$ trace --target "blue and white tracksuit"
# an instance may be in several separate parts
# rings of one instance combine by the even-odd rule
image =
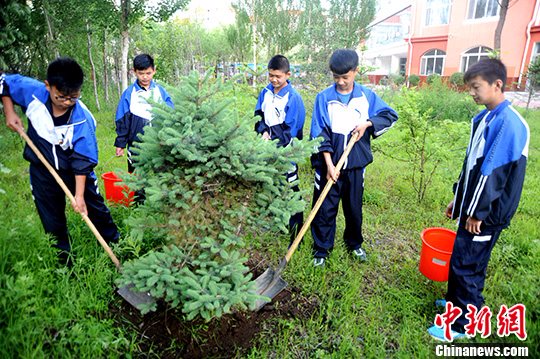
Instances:
[[[488,262],[494,245],[503,229],[509,226],[510,222],[518,207],[523,185],[528,154],[530,135],[527,123],[508,101],[504,101],[492,110],[485,109],[473,118],[470,141],[459,179],[454,188],[454,201],[453,218],[458,220],[459,226],[450,263],[448,289],[446,299],[462,309],[464,314],[455,322],[453,329],[463,332],[463,327],[466,323],[467,304],[472,304],[479,308],[483,305],[484,299],[482,295]],[[465,224],[468,216],[482,221],[481,234],[475,235],[465,230]]]
[[[114,145],[115,147],[128,149],[128,172],[133,172],[134,168],[130,149],[135,141],[140,141],[139,135],[144,133],[144,126],[151,124],[152,118],[152,105],[149,100],[156,102],[163,102],[172,108],[174,108],[173,102],[165,89],[152,80],[148,90],[140,86],[137,80],[125,90],[122,95],[117,108],[115,120],[117,136]]]
[[[323,137],[323,140],[319,147],[319,153],[312,155],[312,164],[315,170],[315,185],[313,203],[314,205],[326,184],[327,166],[322,152],[329,152],[335,166],[343,153],[355,127],[368,119],[374,125],[367,129],[363,136],[353,147],[341,171],[337,183],[333,185],[312,223],[311,228],[314,244],[314,256],[323,258],[328,256],[334,245],[336,226],[336,219],[340,199],[343,199],[343,208],[345,219],[344,241],[348,250],[354,250],[360,248],[363,242],[362,231],[362,203],[365,166],[372,162],[373,158],[370,145],[370,139],[378,137],[392,127],[398,117],[396,112],[373,92],[367,88],[355,83],[347,103],[342,103],[335,84],[327,88],[318,94],[315,101],[311,126],[311,138]]]
[[[305,109],[303,101],[300,94],[295,90],[289,82],[289,83],[276,94],[274,94],[274,88],[271,83],[263,89],[259,95],[255,110],[255,115],[262,117],[255,125],[255,129],[257,133],[262,134],[266,131],[270,134],[272,140],[278,139],[278,146],[286,146],[295,138],[302,140],[303,136],[303,129],[305,118]]]
[[[97,178],[93,170],[98,160],[98,151],[95,133],[96,123],[91,113],[80,100],[63,116],[56,118],[52,116],[52,106],[49,93],[43,83],[33,79],[19,75],[9,75],[5,74],[0,77],[0,94],[11,98],[13,102],[21,107],[28,119],[28,135],[46,159],[56,170],[73,194],[75,190],[75,175],[86,175],[85,200],[90,218],[106,241],[117,241],[120,236],[97,186]],[[57,241],[56,247],[68,251],[70,247],[65,212],[65,196],[64,192],[33,151],[26,144],[23,155],[30,163],[30,182],[35,203],[46,233],[51,234]]]
[[[305,118],[305,109],[303,101],[300,94],[293,88],[288,80],[287,85],[275,95],[273,85],[269,84],[263,89],[259,95],[255,110],[255,116],[262,118],[255,125],[255,131],[260,134],[268,132],[272,140],[278,140],[278,146],[283,147],[289,145],[295,137],[302,141],[303,135],[303,129]],[[291,216],[289,223],[291,237],[291,241],[294,240],[296,233],[303,225],[303,213],[299,212]],[[298,181],[298,166],[293,162],[294,168],[286,174],[287,181],[290,183]],[[293,188],[294,191],[300,191],[296,184]]]

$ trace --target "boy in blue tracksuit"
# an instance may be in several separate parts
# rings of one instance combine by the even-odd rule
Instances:
[[[95,133],[96,127],[95,120],[85,105],[79,100],[83,79],[83,72],[78,63],[69,58],[59,58],[50,63],[47,72],[47,80],[43,83],[25,76],[2,74],[0,78],[0,88],[7,126],[17,132],[23,130],[22,122],[14,110],[14,104],[19,105],[28,117],[28,135],[63,180],[75,197],[74,210],[88,216],[106,241],[117,242],[119,234],[97,186],[97,179],[93,170],[98,161],[98,151]],[[45,231],[55,239],[60,259],[68,263],[70,245],[65,213],[65,194],[54,178],[29,147],[25,146],[23,157],[30,162],[30,181],[33,198]]]
[[[452,339],[464,336],[464,326],[469,322],[465,316],[468,311],[467,305],[471,304],[480,310],[484,301],[482,294],[488,262],[494,245],[503,229],[509,226],[511,220],[518,207],[523,185],[527,160],[530,134],[527,123],[505,98],[504,91],[507,75],[505,65],[498,59],[487,59],[479,62],[468,69],[463,78],[469,87],[469,92],[477,104],[485,105],[486,108],[473,118],[470,140],[460,176],[454,187],[454,199],[447,207],[445,214],[450,218],[458,220],[458,229],[450,262],[448,288],[445,300],[462,309],[462,314],[452,326]],[[434,325],[427,331],[436,339],[445,340],[443,329]]]
[[[362,231],[362,203],[365,167],[373,160],[370,145],[370,137],[376,138],[388,130],[398,118],[397,113],[373,92],[354,81],[358,70],[358,55],[354,50],[343,49],[333,52],[329,63],[335,83],[318,94],[315,101],[311,126],[311,138],[323,137],[318,153],[312,156],[312,164],[315,170],[315,183],[313,205],[317,200],[328,181],[335,181],[312,223],[311,228],[313,238],[314,266],[323,266],[333,246],[336,229],[336,219],[340,199],[343,199],[343,208],[345,219],[344,241],[347,248],[353,255],[362,261],[366,259],[366,254],[361,246],[363,242]],[[355,132],[359,132],[359,139],[352,149],[341,171],[337,172],[335,168],[351,137]]]
[[[133,68],[136,78],[135,82],[124,91],[120,99],[117,109],[115,122],[117,135],[114,145],[116,148],[116,156],[123,156],[126,148],[128,156],[128,172],[132,173],[134,170],[132,155],[130,149],[136,141],[140,140],[139,135],[144,132],[144,126],[151,124],[152,118],[152,104],[147,101],[149,100],[166,103],[169,107],[174,107],[172,100],[166,90],[161,86],[153,81],[153,77],[156,72],[153,58],[147,54],[140,54],[135,57],[133,61]]]
[[[295,137],[302,141],[303,135],[303,127],[305,119],[305,108],[300,94],[291,85],[289,79],[291,75],[289,60],[284,56],[280,55],[276,55],[269,61],[268,68],[268,74],[270,83],[260,92],[255,109],[255,115],[261,118],[255,125],[255,131],[262,135],[263,139],[268,140],[278,140],[277,145],[281,147],[289,145]],[[303,224],[303,213],[299,212],[291,216],[289,223],[289,230],[292,242],[295,238],[296,234]],[[297,164],[293,163],[294,168],[286,174],[287,181],[290,183],[298,181],[298,169]],[[293,191],[299,191],[298,184],[293,187]]]

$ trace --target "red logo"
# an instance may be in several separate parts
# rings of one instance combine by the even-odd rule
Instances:
[[[525,340],[527,336],[525,328],[525,313],[526,309],[523,304],[517,304],[508,309],[506,305],[501,305],[501,308],[497,317],[497,333],[500,337],[507,336],[511,334],[515,334],[520,340]]]
[[[467,335],[474,336],[477,334],[475,333],[480,333],[482,338],[485,338],[491,335],[491,321],[492,314],[490,308],[486,306],[482,307],[479,312],[475,305],[468,304],[467,306],[468,312],[465,317],[469,320],[469,324],[465,325],[464,328]]]
[[[451,333],[451,326],[459,317],[462,313],[461,308],[453,306],[452,302],[447,302],[445,308],[445,312],[442,314],[438,314],[436,315],[434,324],[439,327],[442,327],[444,330],[445,339],[449,341],[453,340]]]
[[[505,305],[501,305],[500,311],[497,315],[497,336],[504,337],[514,334],[521,340],[527,339],[525,314],[526,309],[524,304],[517,304],[509,308]],[[466,317],[469,323],[464,326],[465,334],[471,336],[475,336],[478,332],[482,338],[486,338],[491,335],[491,319],[493,315],[490,308],[485,306],[479,310],[474,305],[468,304]],[[452,341],[451,326],[460,316],[463,312],[461,308],[455,306],[450,302],[446,302],[444,313],[436,315],[434,323],[435,325],[444,329],[445,340]]]

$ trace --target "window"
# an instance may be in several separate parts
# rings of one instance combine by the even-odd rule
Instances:
[[[441,50],[435,49],[427,52],[422,56],[421,61],[421,69],[420,74],[423,75],[437,74],[442,75],[444,66],[444,62],[446,53]]]
[[[533,63],[540,55],[540,42],[536,42],[533,48],[531,59],[531,61],[529,62]]]
[[[468,50],[462,57],[462,62],[461,71],[464,72],[471,66],[483,59],[487,59],[489,57],[489,53],[492,49],[485,47],[481,46]]]
[[[483,18],[494,17],[499,15],[500,8],[498,0],[470,0],[469,4],[468,19],[478,19]]]
[[[449,19],[451,0],[427,0],[426,4],[425,19],[425,26],[444,25],[449,23]]]
[[[403,41],[404,36],[402,32],[402,26],[399,24],[380,24],[375,26],[374,26],[371,32],[370,41],[373,45],[371,46],[382,45],[386,45],[392,43],[399,42]]]
[[[406,72],[406,68],[407,58],[400,58],[399,61],[399,74],[405,76]]]

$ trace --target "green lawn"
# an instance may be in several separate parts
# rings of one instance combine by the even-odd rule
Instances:
[[[414,194],[405,177],[407,166],[376,152],[375,161],[366,172],[364,216],[365,245],[369,258],[366,263],[356,262],[345,253],[341,239],[336,241],[336,247],[324,269],[314,269],[311,264],[311,238],[308,234],[283,275],[290,284],[301,289],[303,295],[318,297],[321,306],[310,319],[280,319],[273,323],[279,330],[261,334],[248,357],[336,357],[340,358],[367,357],[434,357],[435,344],[425,331],[437,313],[433,302],[444,295],[446,283],[435,283],[422,276],[417,269],[421,244],[419,234],[424,227],[441,226],[454,229],[455,224],[443,218],[442,211],[451,197],[451,184],[459,174],[460,162],[454,161],[442,167],[423,204],[416,203]],[[0,334],[0,347],[4,357],[129,357],[139,355],[137,332],[114,324],[108,309],[111,301],[119,301],[112,290],[115,268],[78,215],[68,210],[77,261],[72,271],[58,265],[48,239],[44,234],[30,195],[27,164],[22,158],[22,141],[4,126],[0,126]],[[525,115],[531,129],[531,142],[527,177],[520,207],[510,228],[504,231],[492,255],[485,290],[486,303],[496,315],[501,305],[526,304],[528,339],[522,343],[514,335],[501,339],[495,335],[496,321],[490,338],[473,340],[474,342],[527,344],[531,358],[540,355],[539,301],[540,243],[540,176],[539,152],[540,146],[540,111],[531,111]],[[100,163],[96,170],[99,175],[107,171],[125,167],[125,160],[113,157],[114,126],[111,113],[97,113]],[[264,248],[264,255],[275,264],[285,254],[288,239],[284,235],[281,240],[267,238],[249,239],[248,248]],[[118,249],[120,257],[129,251],[129,228],[123,223],[131,210],[116,206],[112,212],[125,240]],[[311,171],[305,164],[301,169],[301,185],[311,193],[312,183]],[[341,238],[344,222],[340,214],[337,237]],[[392,130],[384,136],[392,136]]]

